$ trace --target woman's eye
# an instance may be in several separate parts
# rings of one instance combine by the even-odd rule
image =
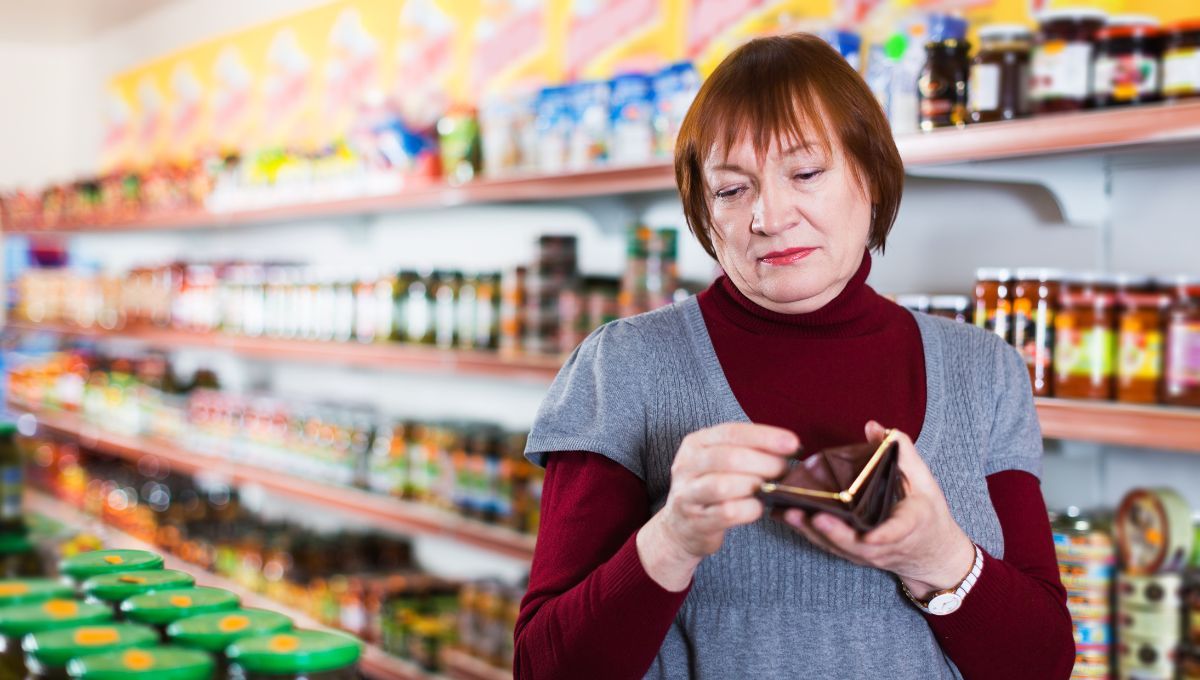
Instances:
[[[822,174],[823,170],[814,170],[810,171],[796,173],[793,178],[802,181],[808,181],[813,179]]]
[[[743,186],[738,186],[719,190],[714,194],[718,199],[729,200],[739,196],[747,189]]]

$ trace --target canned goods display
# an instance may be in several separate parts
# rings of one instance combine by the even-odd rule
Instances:
[[[1186,565],[1191,553],[1194,534],[1190,508],[1179,494],[1168,488],[1134,489],[1126,495],[1119,506],[1116,517],[1117,545],[1124,570],[1131,574],[1151,574],[1179,571]]]
[[[1110,677],[1110,651],[1114,640],[1112,614],[1112,591],[1116,560],[1113,542],[1104,518],[1084,514],[1077,508],[1073,507],[1052,516],[1053,539],[1061,578],[1067,593],[1068,609],[1072,617],[1074,638],[1076,643],[1076,660],[1070,677],[1077,680],[1106,678]]]
[[[1177,650],[1174,644],[1161,641],[1131,639],[1122,641],[1118,646],[1118,655],[1117,660],[1118,676],[1124,680],[1170,680],[1174,679]]]
[[[1133,608],[1140,611],[1163,610],[1180,611],[1183,601],[1183,577],[1178,574],[1163,574],[1155,576],[1138,576],[1121,573],[1117,580],[1117,609]]]

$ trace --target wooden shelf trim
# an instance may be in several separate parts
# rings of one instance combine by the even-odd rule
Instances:
[[[161,348],[192,347],[224,350],[255,359],[313,362],[358,367],[496,377],[542,382],[552,380],[565,360],[562,356],[523,355],[504,357],[495,352],[472,350],[450,350],[396,343],[373,343],[321,341],[238,336],[215,332],[205,333],[146,327],[110,331],[81,328],[64,324],[50,324],[9,321],[7,327],[16,330],[45,332],[99,339],[131,340]]]
[[[35,491],[27,491],[25,503],[28,509],[67,525],[98,533],[107,548],[147,550],[163,555],[166,568],[187,572],[194,576],[198,585],[221,588],[236,593],[244,606],[275,610],[291,618],[297,626],[308,628],[329,629],[304,613],[292,610],[265,596],[247,589],[236,583],[169,554],[164,554],[156,547],[104,523],[51,496]],[[441,680],[442,676],[427,673],[411,663],[388,654],[378,647],[367,645],[360,663],[362,672],[374,680]]]
[[[144,456],[154,456],[169,464],[172,469],[187,474],[200,473],[219,476],[237,484],[253,484],[265,489],[324,506],[350,512],[377,525],[401,533],[442,537],[522,560],[532,559],[535,538],[518,532],[460,517],[450,512],[360,489],[332,485],[291,475],[280,471],[238,464],[227,459],[182,449],[172,442],[149,437],[128,436],[105,431],[73,414],[38,410],[12,401],[11,407],[32,413],[37,419],[39,427],[76,439],[81,445],[135,462]]]
[[[164,230],[188,228],[219,228],[317,218],[382,214],[406,210],[474,204],[557,200],[675,190],[674,169],[670,161],[659,161],[647,165],[603,168],[554,175],[532,174],[494,179],[483,179],[457,186],[435,181],[416,183],[392,194],[223,212],[195,209],[104,224],[72,223],[55,224],[43,229],[14,225],[5,226],[7,232],[62,232],[120,230]],[[1046,116],[900,136],[895,140],[907,167],[1019,158],[1200,141],[1200,103],[1175,103]]]
[[[1149,405],[1143,406],[1106,402],[1042,398],[1036,400],[1043,436],[1050,438],[1094,442],[1106,444],[1194,453],[1200,453],[1200,408],[1179,408]]]

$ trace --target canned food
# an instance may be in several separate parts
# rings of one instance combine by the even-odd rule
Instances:
[[[153,629],[135,624],[119,623],[103,625],[92,625],[37,633],[24,637],[23,646],[27,668],[32,678],[66,678],[66,665],[70,660],[85,656],[126,649],[152,647],[158,645],[159,637]]]
[[[1121,573],[1117,579],[1117,610],[1133,609],[1144,611],[1168,610],[1178,612],[1183,604],[1183,586],[1182,577],[1177,574],[1163,574],[1155,576],[1134,576]]]
[[[1105,622],[1089,623],[1091,622],[1076,621],[1074,628],[1074,637],[1077,645],[1109,645],[1114,641],[1112,627],[1111,623]]]
[[[173,680],[210,680],[214,675],[214,662],[210,655],[199,651],[166,646],[162,647],[130,649],[82,657],[71,660],[67,666],[69,677],[83,680],[109,680],[116,677],[125,680],[160,680],[167,677]]]
[[[1127,609],[1121,609],[1118,614],[1117,620],[1121,638],[1151,639],[1164,640],[1173,639],[1177,640],[1181,638],[1181,621],[1177,609],[1166,609],[1151,611],[1143,611]]]
[[[236,594],[222,589],[205,587],[195,587],[182,589],[166,590],[134,596],[124,601],[121,606],[121,610],[129,620],[154,626],[166,638],[166,628],[172,623],[181,619],[199,614],[232,610],[238,607],[239,599]]]
[[[1194,534],[1190,508],[1179,494],[1168,488],[1136,489],[1128,493],[1119,506],[1116,517],[1117,543],[1125,570],[1134,575],[1143,575],[1179,571],[1186,565],[1191,553]]]
[[[34,603],[56,598],[62,598],[69,599],[73,594],[73,588],[59,580],[46,578],[32,578],[30,579],[12,579],[0,580],[0,607],[6,607],[16,605]]]
[[[189,573],[175,570],[152,570],[148,571],[120,572],[100,575],[90,578],[82,584],[82,589],[89,601],[102,602],[114,608],[114,613],[120,616],[120,605],[125,600],[141,594],[163,590],[186,588],[194,586],[195,580]]]
[[[109,573],[163,569],[163,558],[148,551],[134,550],[102,550],[83,553],[60,561],[59,571],[79,584],[90,578]]]
[[[235,673],[241,673],[249,680],[260,678],[271,678],[278,680],[305,678],[311,680],[347,680],[358,677],[356,667],[363,646],[358,640],[343,634],[309,630],[296,630],[291,632],[243,638],[229,647],[227,653]]]
[[[1145,641],[1129,639],[1121,642],[1118,646],[1117,666],[1120,677],[1139,678],[1161,678],[1165,680],[1173,679],[1177,652],[1175,644],[1162,641]]]

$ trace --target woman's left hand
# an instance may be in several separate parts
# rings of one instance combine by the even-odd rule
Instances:
[[[938,483],[907,435],[897,432],[899,443],[899,468],[904,474],[906,495],[894,508],[891,516],[885,522],[862,536],[842,520],[826,513],[818,513],[814,516],[797,509],[791,509],[784,513],[784,520],[815,545],[852,562],[896,573],[915,597],[924,598],[936,591],[956,587],[971,570],[975,558],[974,545],[954,519]],[[881,443],[887,430],[872,420],[866,427],[867,439],[873,443]]]

